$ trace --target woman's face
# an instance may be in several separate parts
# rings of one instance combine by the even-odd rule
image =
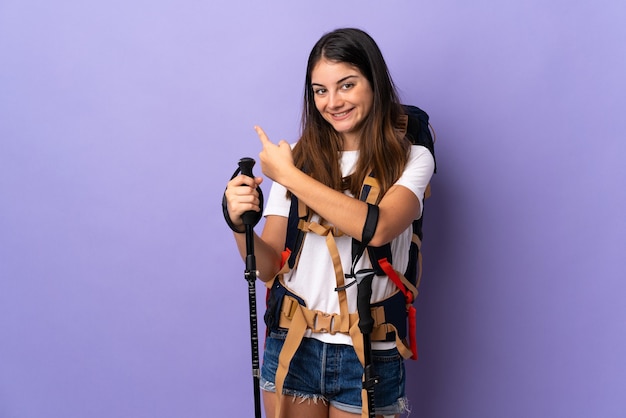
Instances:
[[[314,96],[315,106],[325,120],[329,122],[337,132],[341,133],[344,139],[344,150],[358,149],[359,139],[359,133],[363,122],[371,110],[373,103],[373,91],[366,77],[355,67],[345,63],[328,61],[322,58],[314,67],[311,74],[311,85]]]

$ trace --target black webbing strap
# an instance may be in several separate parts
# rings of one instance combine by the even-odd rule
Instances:
[[[371,312],[370,300],[372,293],[372,283],[375,273],[375,269],[364,269],[354,272],[357,263],[374,235],[377,226],[379,215],[379,210],[378,206],[368,203],[368,210],[362,233],[361,241],[351,267],[351,275],[356,278],[357,288],[357,309],[359,316],[358,326],[363,336],[363,342],[364,368],[362,392],[362,402],[363,406],[362,415],[371,418],[375,417],[374,387],[379,381],[379,377],[375,375],[372,366],[371,335],[373,328],[374,321]]]
[[[373,237],[375,233],[378,221],[379,214],[379,210],[378,206],[368,203],[368,210],[362,233],[362,245],[367,246]]]
[[[353,247],[353,261],[352,265],[353,269],[357,262],[364,252],[375,233],[379,216],[379,210],[378,206],[368,203],[368,209],[362,233],[361,241],[354,239],[352,243]]]
[[[368,209],[362,232],[361,242],[353,238],[352,243],[352,253],[353,257],[350,272],[344,275],[347,278],[352,278],[357,280],[352,281],[341,287],[335,288],[335,291],[345,290],[347,288],[359,282],[362,278],[376,271],[372,269],[363,269],[355,272],[356,265],[359,260],[365,251],[368,245],[375,233],[379,216],[379,210],[378,206],[368,203]]]

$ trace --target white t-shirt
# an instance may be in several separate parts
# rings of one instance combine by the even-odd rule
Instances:
[[[334,290],[337,286],[334,268],[326,242],[326,238],[311,232],[306,234],[297,267],[283,276],[286,286],[304,299],[308,308],[328,313],[340,313],[338,293]],[[422,207],[424,193],[434,171],[434,160],[429,150],[423,146],[413,145],[404,172],[395,184],[404,186],[413,192],[418,198]],[[410,226],[391,242],[391,247],[394,269],[404,273],[408,263],[410,245],[412,237],[412,227]],[[290,208],[290,199],[286,198],[286,189],[275,181],[272,185],[263,216],[274,215],[288,217]],[[378,301],[387,297],[397,290],[396,285],[385,276],[375,276],[372,282],[372,302]],[[345,235],[335,238],[345,274],[350,272],[352,260],[352,238]],[[344,178],[355,170],[359,151],[344,151],[341,156],[340,164]],[[352,344],[351,336],[338,333],[334,335],[327,333],[313,333],[309,331],[307,335],[329,343]],[[349,312],[357,312],[357,286],[353,285],[346,290]],[[355,270],[372,267],[367,252],[359,261]],[[318,221],[316,214],[312,220]],[[346,283],[354,279],[346,279]],[[379,348],[384,348],[377,344]]]

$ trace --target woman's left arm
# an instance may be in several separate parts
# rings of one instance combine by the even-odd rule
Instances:
[[[294,165],[290,146],[284,139],[277,144],[271,142],[261,128],[255,127],[263,145],[263,149],[259,155],[263,172],[268,177],[284,186],[320,216],[338,228],[346,234],[360,240],[368,211],[366,203],[346,195],[327,186],[308,176]],[[379,217],[376,231],[369,244],[379,246],[389,242],[409,227],[412,221],[418,217],[421,211],[419,199],[412,191],[402,185],[393,185],[379,202]]]

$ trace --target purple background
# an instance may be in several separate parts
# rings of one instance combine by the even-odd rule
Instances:
[[[412,416],[432,418],[626,417],[626,262],[625,130],[626,88],[626,4],[622,1],[419,1],[215,2],[191,0],[114,1],[109,2],[1,0],[0,15],[0,418],[155,418],[224,416],[253,417],[247,290],[241,262],[220,211],[221,194],[240,157],[257,157],[260,148],[252,127],[260,123],[274,140],[296,138],[306,57],[320,34],[340,26],[358,26],[370,32],[382,48],[404,101],[427,109],[437,133],[438,169],[425,213],[425,274],[417,304],[420,361],[408,363]],[[259,286],[259,309],[263,307],[263,288]]]

